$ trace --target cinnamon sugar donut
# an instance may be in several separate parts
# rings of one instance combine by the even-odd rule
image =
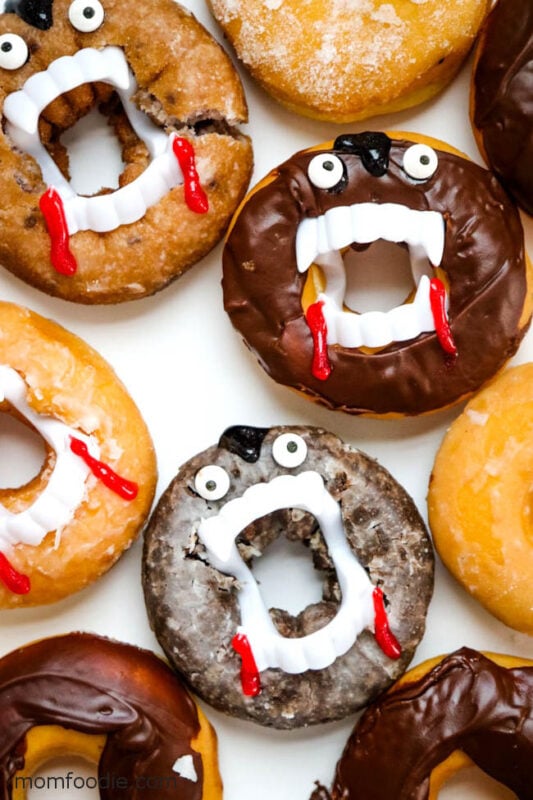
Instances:
[[[18,0],[8,0],[8,13],[0,14],[0,106],[2,113],[0,140],[2,215],[0,222],[0,262],[20,278],[50,294],[83,303],[113,303],[138,298],[161,289],[209,251],[218,242],[248,183],[252,166],[251,144],[235,127],[248,113],[239,79],[227,55],[193,16],[171,0],[147,0],[140,15],[124,0]],[[79,195],[71,185],[67,153],[60,136],[96,106],[107,116],[121,145],[124,168],[117,187],[105,187],[92,196]]]
[[[346,122],[400,110],[427,100],[444,87],[457,72],[474,39],[490,3],[486,0],[453,0],[444,4],[439,0],[405,0],[350,2],[343,0],[316,0],[304,3],[299,0],[210,0],[212,11],[239,57],[262,87],[289,109],[311,117],[338,122]]]
[[[149,512],[155,490],[156,474],[155,456],[150,436],[138,410],[110,366],[82,340],[52,322],[18,306],[0,301],[0,412],[13,415],[38,433],[45,443],[46,455],[38,475],[23,486],[0,490],[0,608],[35,605],[53,602],[85,587],[109,569],[139,533]]]

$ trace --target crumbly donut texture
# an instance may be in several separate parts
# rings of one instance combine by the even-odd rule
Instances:
[[[251,141],[235,127],[247,119],[247,109],[240,81],[227,55],[195,18],[172,0],[146,0],[142,15],[134,13],[126,0],[104,0],[104,21],[95,32],[81,33],[68,21],[69,0],[52,0],[53,25],[42,31],[12,13],[0,14],[0,35],[8,33],[21,37],[30,50],[27,62],[17,70],[0,69],[0,103],[4,117],[0,137],[2,215],[0,221],[0,263],[25,281],[50,294],[83,303],[115,303],[155,293],[198,261],[217,243],[248,184],[252,167]],[[119,179],[119,190],[139,188],[130,205],[118,211],[120,193],[104,186],[98,195],[110,208],[96,213],[90,197],[86,210],[70,211],[71,224],[80,229],[69,236],[69,246],[76,263],[76,273],[64,276],[52,266],[49,227],[40,208],[40,200],[56,173],[47,181],[36,158],[25,150],[24,118],[13,112],[13,96],[39,74],[47,79],[38,96],[50,91],[47,70],[52,64],[59,95],[41,111],[38,128],[40,143],[57,164],[66,181],[60,196],[70,196],[67,154],[61,140],[61,134],[97,105],[108,117],[121,146],[124,169]],[[143,185],[137,183],[156,161],[149,152],[146,126],[159,137],[157,148],[170,148],[171,135],[178,134],[192,143],[200,184],[208,198],[208,213],[196,213],[186,202],[183,185],[153,174]],[[123,110],[130,98],[119,99],[110,82],[123,74],[127,64],[135,81],[132,99],[136,129]],[[85,56],[94,49],[113,60],[108,79],[91,79],[92,70],[102,68]],[[61,94],[61,86],[77,73],[79,53],[86,82]],[[60,80],[57,58],[75,57]],[[148,204],[146,212],[139,218],[138,205]],[[86,201],[78,195],[72,202],[83,205]],[[168,163],[175,163],[169,149]]]
[[[292,110],[311,117],[339,122],[348,122],[378,114],[393,112],[419,103],[431,97],[448,83],[457,71],[471,46],[490,4],[485,0],[455,0],[444,4],[438,0],[390,0],[315,0],[303,3],[299,0],[210,0],[212,11],[239,57],[254,77],[273,97]]]
[[[265,429],[259,457],[254,463],[225,448],[223,436],[220,443],[187,461],[163,495],[146,531],[143,570],[144,592],[151,624],[168,658],[199,696],[223,712],[275,728],[294,728],[345,717],[367,703],[405,670],[424,631],[425,617],[433,586],[433,555],[425,527],[411,499],[384,468],[363,453],[342,443],[336,436],[316,428],[295,426]],[[261,692],[255,697],[244,696],[240,680],[240,659],[230,645],[241,621],[238,600],[239,582],[211,565],[197,533],[201,520],[217,514],[252,486],[269,483],[278,476],[299,475],[314,470],[322,476],[326,489],[340,505],[345,536],[350,549],[375,586],[379,585],[384,592],[390,627],[401,646],[401,657],[394,661],[383,653],[370,630],[363,630],[350,649],[325,668],[290,674],[280,669],[268,668],[260,672]],[[295,616],[284,610],[270,609],[269,614],[282,638],[302,637],[324,627],[337,614],[341,597],[338,577],[316,518],[306,511],[285,506],[249,524],[236,539],[239,553],[249,567],[281,535],[309,547],[315,568],[324,572],[323,599]],[[230,475],[231,486],[224,500],[206,501],[195,490],[195,476],[204,465],[219,465]],[[282,468],[273,460],[273,443],[286,431],[304,438],[308,454],[299,468]]]
[[[428,494],[429,520],[436,548],[444,563],[465,589],[493,614],[510,627],[533,634],[533,575],[529,565],[531,560],[530,461],[533,442],[533,364],[523,364],[506,371],[471,400],[445,436],[434,463]]]
[[[7,557],[17,571],[30,577],[31,589],[27,594],[15,594],[0,583],[0,608],[44,604],[58,600],[85,587],[109,569],[132,543],[146,520],[154,495],[156,479],[156,463],[151,437],[135,404],[109,365],[87,344],[58,325],[28,310],[9,303],[0,302],[0,365],[8,366],[22,377],[27,387],[27,403],[40,418],[56,420],[84,436],[91,437],[100,447],[100,456],[116,473],[134,481],[139,488],[135,499],[125,500],[91,474],[86,479],[84,496],[69,522],[60,531],[50,530],[39,545],[18,542],[8,549]],[[52,448],[46,443],[46,456],[40,473],[28,483],[18,488],[0,489],[0,503],[10,514],[20,514],[45,493],[57,458]],[[0,405],[0,412],[13,414],[25,421],[5,400]]]

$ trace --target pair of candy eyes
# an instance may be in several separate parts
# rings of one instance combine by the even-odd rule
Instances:
[[[194,479],[195,491],[203,498],[207,500],[220,500],[226,495],[230,487],[230,478],[225,469],[217,465],[207,465],[197,472]],[[275,439],[272,446],[272,456],[279,465],[286,468],[294,468],[303,463],[307,455],[307,446],[303,438],[298,435],[290,433],[283,433]]]
[[[310,182],[319,189],[335,189],[343,180],[347,171],[343,162],[337,155],[329,153],[323,153],[313,157],[309,164],[307,172]],[[409,177],[420,181],[427,180],[432,177],[438,166],[438,156],[432,148],[424,144],[414,144],[406,150],[403,157],[402,168]]]
[[[99,0],[73,0],[69,7],[68,14],[69,21],[76,30],[84,33],[93,32],[100,27],[104,19],[104,9]],[[7,33],[0,36],[0,67],[9,70],[16,70],[25,64],[28,58],[28,45],[21,36],[11,33]]]

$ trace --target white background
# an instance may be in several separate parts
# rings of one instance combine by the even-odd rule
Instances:
[[[350,443],[378,458],[408,490],[425,517],[428,480],[434,456],[445,430],[461,408],[423,418],[387,421],[352,418],[317,406],[273,383],[256,364],[225,316],[221,293],[221,246],[177,282],[154,297],[119,306],[85,307],[47,297],[0,270],[0,298],[26,305],[82,336],[112,364],[136,401],[153,435],[159,463],[159,493],[166,487],[182,462],[216,441],[225,427],[234,424],[270,425],[284,423],[314,424],[330,429]],[[308,800],[315,779],[330,783],[335,762],[352,727],[354,719],[305,731],[278,732],[230,719],[206,709],[219,735],[221,769],[227,800]],[[468,120],[469,62],[454,83],[438,98],[414,110],[354,125],[338,126],[302,119],[280,108],[243,74],[250,110],[250,122],[246,129],[255,144],[255,181],[297,150],[332,138],[342,131],[373,129],[412,130],[444,139],[479,161]],[[59,604],[32,610],[0,612],[0,655],[39,637],[86,629],[159,651],[146,619],[140,581],[141,545],[139,541],[109,574],[88,590]],[[416,654],[416,662],[464,645],[533,657],[533,640],[503,626],[472,601],[437,563],[435,593],[428,616],[426,634]],[[39,469],[39,448],[33,438],[24,433],[8,418],[0,418],[0,485],[7,486],[31,477]],[[261,573],[270,601],[304,607],[317,588],[313,577],[307,589],[294,589],[288,599],[276,597],[276,572],[280,586],[299,587],[292,570],[303,562],[304,576],[310,572],[306,558],[289,553],[285,567],[265,556],[268,567]],[[474,788],[462,780],[442,791],[441,798],[501,798],[511,796],[490,784]],[[201,0],[184,2],[220,41],[220,34]],[[532,359],[533,339],[530,333],[513,362]],[[74,791],[69,798],[95,797],[91,792]],[[533,224],[524,220],[531,240]],[[32,797],[44,798],[46,793],[33,791]],[[92,168],[95,160],[81,153]]]

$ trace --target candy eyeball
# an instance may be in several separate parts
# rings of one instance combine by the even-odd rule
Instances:
[[[423,144],[415,144],[407,149],[403,157],[403,169],[408,176],[416,180],[427,180],[434,175],[438,166],[438,158],[436,153],[430,146]]]
[[[21,36],[11,33],[6,33],[0,36],[0,68],[8,70],[16,70],[25,64],[28,58],[29,53],[27,44]]]
[[[301,436],[290,433],[284,433],[277,437],[273,443],[272,452],[273,458],[280,466],[288,468],[296,467],[302,464],[307,455],[307,446],[305,441]]]
[[[218,500],[223,498],[228,492],[230,485],[230,479],[228,473],[222,467],[215,465],[207,465],[199,470],[196,474],[194,482],[196,492],[203,498],[207,500]]]
[[[73,27],[77,30],[84,33],[92,32],[98,29],[104,21],[104,9],[99,0],[75,0],[70,5],[68,13],[69,20]]]
[[[316,188],[323,189],[333,189],[342,181],[345,175],[345,169],[344,164],[341,159],[334,155],[329,153],[323,153],[312,158],[308,166],[307,174],[310,181]]]

